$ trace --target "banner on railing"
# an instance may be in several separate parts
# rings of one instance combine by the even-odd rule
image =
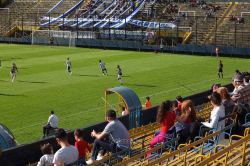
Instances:
[[[78,22],[94,22],[92,21],[99,22],[109,22],[109,21],[113,23],[120,23],[124,22],[138,26],[148,27],[153,28],[158,28],[160,24],[160,27],[169,27],[173,28],[177,26],[176,25],[172,23],[167,23],[151,22],[146,21],[132,20],[132,19],[127,21],[127,22],[123,19],[113,19],[115,18],[109,19],[89,19],[85,18],[85,19],[80,18],[79,17]],[[53,18],[48,19],[50,18],[48,17],[43,17],[42,20],[54,20],[62,22],[65,21],[63,22],[73,21],[77,22],[77,19],[71,19]],[[77,25],[76,23],[75,26]],[[112,27],[115,28],[117,27]]]
[[[147,40],[154,39],[155,32],[151,32],[133,31],[117,30],[110,30],[110,36],[109,34],[109,30],[100,30],[99,33],[99,38],[125,38],[125,31],[126,33],[126,38],[129,39],[140,39]]]
[[[78,31],[78,38],[88,38],[95,39],[95,32],[87,31]],[[65,34],[62,30],[61,32],[55,31],[57,32],[54,32],[50,35],[53,35],[53,37],[58,38],[69,38],[70,36],[69,36],[70,34],[65,32]],[[77,32],[71,32],[71,39],[72,38],[77,38]]]

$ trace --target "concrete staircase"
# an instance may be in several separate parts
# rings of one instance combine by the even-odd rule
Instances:
[[[24,25],[33,26],[39,26],[39,23],[41,23],[40,17],[44,15],[48,11],[60,1],[43,0],[41,0],[37,3],[31,2],[14,2],[6,6],[6,8],[10,8],[11,11],[16,11],[13,13],[7,14],[5,10],[5,15],[9,16],[8,17],[4,19],[1,20],[0,25],[1,29],[0,30],[0,37],[6,37],[6,33],[10,31],[13,27],[18,26],[26,26]],[[74,6],[75,4],[79,2],[79,0],[72,0],[71,2],[68,0],[64,0],[56,9],[50,13],[50,17],[57,17]],[[43,28],[48,29],[48,26]],[[21,7],[18,6],[20,5]]]
[[[222,26],[226,19],[231,13],[237,4],[237,2],[229,2],[229,5],[227,7],[220,16],[214,23],[213,25],[205,36],[203,40],[202,40],[200,44],[211,44],[211,42],[214,38],[217,33],[217,32],[221,26]]]
[[[244,18],[245,23],[243,24],[236,24],[236,22],[230,20],[230,14],[227,18],[226,17],[224,22],[217,31],[216,36],[216,44],[222,46],[228,46],[245,47],[249,47],[250,45],[250,28],[249,30],[250,24],[250,13],[243,13],[242,17]],[[241,12],[249,12],[250,10],[250,2],[238,2],[237,6],[232,10],[231,14],[234,15],[241,17]],[[211,44],[215,44],[215,36],[211,42]]]
[[[206,34],[211,28],[216,20],[216,17],[218,17],[221,15],[228,5],[228,3],[226,2],[212,2],[213,4],[221,6],[220,7],[220,9],[215,12],[210,11],[212,15],[212,18],[204,20],[204,14],[205,12],[209,12],[209,10],[201,9],[199,6],[195,7],[190,7],[190,5],[182,7],[184,8],[184,11],[187,7],[191,11],[195,11],[195,18],[189,15],[188,19],[184,21],[187,22],[189,19],[189,23],[187,24],[183,24],[180,22],[182,27],[183,26],[190,25],[192,29],[192,31],[191,29],[192,35],[187,43],[190,44],[200,44],[201,41],[203,41]],[[210,2],[206,2],[207,4]],[[197,25],[196,27],[196,23],[197,21]]]

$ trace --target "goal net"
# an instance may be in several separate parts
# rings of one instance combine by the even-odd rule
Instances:
[[[54,46],[64,46],[75,47],[75,37],[74,32],[67,31],[63,31],[47,30],[33,30],[32,33],[32,45],[51,45],[50,38],[52,35],[54,39],[54,43],[53,41]]]

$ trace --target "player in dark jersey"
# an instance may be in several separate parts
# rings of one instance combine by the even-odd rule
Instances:
[[[2,69],[1,61],[0,59],[0,65]]]
[[[223,79],[223,72],[222,74],[223,69],[223,65],[220,59],[219,63],[219,67],[216,68],[219,68],[218,75],[219,77],[217,78],[220,78],[220,73]]]
[[[51,36],[50,41],[51,45],[51,49],[53,45],[54,48],[54,40],[53,36]]]
[[[122,78],[122,73],[121,69],[119,65],[117,65],[117,69],[119,70],[115,70],[119,72],[117,73],[118,75],[118,80],[122,86],[123,83],[122,82],[121,76]]]
[[[12,81],[13,83],[14,81],[14,80],[16,77],[16,71],[17,71],[19,75],[19,72],[18,71],[15,63],[13,63],[13,66],[10,72],[11,73]]]

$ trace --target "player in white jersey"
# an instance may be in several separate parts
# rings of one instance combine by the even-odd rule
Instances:
[[[10,72],[12,78],[12,82],[14,82],[14,80],[16,77],[16,71],[17,71],[19,75],[19,72],[18,71],[15,63],[13,63],[13,66]]]
[[[66,67],[67,72],[71,73],[69,74],[72,75],[72,73],[70,69],[71,68],[72,68],[71,62],[70,61],[68,57],[65,65],[67,65],[67,69]]]
[[[118,73],[117,72],[118,76],[118,80],[122,86],[123,83],[122,82],[121,76],[122,78],[122,73],[121,69],[119,65],[117,65],[117,70],[116,70]]]
[[[103,75],[105,75],[104,71],[105,69],[107,76],[108,74],[108,73],[105,67],[105,63],[103,61],[102,63],[100,59],[99,61],[101,70],[103,73]]]

